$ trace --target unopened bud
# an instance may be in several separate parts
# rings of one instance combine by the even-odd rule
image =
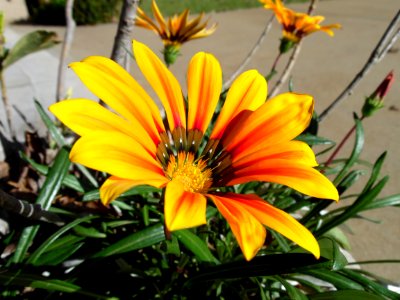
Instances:
[[[383,102],[383,98],[385,97],[394,81],[394,74],[392,70],[385,78],[373,93],[368,97],[367,97],[362,109],[362,113],[363,117],[368,117],[372,115],[384,106]]]
[[[164,60],[167,65],[168,66],[172,65],[180,54],[180,45],[174,45],[168,44],[170,45],[165,45],[163,52],[164,58]]]

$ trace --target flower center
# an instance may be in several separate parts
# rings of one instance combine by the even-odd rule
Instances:
[[[207,162],[201,159],[197,160],[194,159],[194,154],[190,153],[179,152],[177,157],[171,155],[169,161],[167,168],[165,172],[167,177],[171,180],[175,180],[180,182],[183,186],[186,192],[187,191],[198,193],[206,193],[212,185],[212,180],[211,178],[212,174],[211,169],[207,168]]]

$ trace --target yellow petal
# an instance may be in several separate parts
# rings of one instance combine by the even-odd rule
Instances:
[[[247,261],[251,260],[257,253],[264,243],[266,235],[266,231],[262,224],[247,210],[237,201],[231,199],[229,194],[225,194],[224,196],[208,195],[213,201],[224,218],[226,219],[230,226],[232,231],[238,242],[243,254]]]
[[[270,159],[262,161],[256,162],[252,164],[235,171],[228,185],[234,185],[252,181],[260,181],[271,182],[286,185],[304,194],[314,197],[326,199],[338,200],[339,198],[337,190],[333,184],[323,175],[318,171],[311,167],[295,161],[280,159]]]
[[[290,160],[297,163],[306,165],[312,167],[314,167],[318,165],[316,161],[314,153],[310,147],[307,144],[300,141],[289,141],[263,148],[256,147],[253,149],[249,149],[249,154],[245,155],[240,159],[232,161],[232,166],[237,170],[251,165],[256,164],[262,161],[270,159],[281,159]]]
[[[165,224],[169,231],[178,230],[198,226],[206,223],[206,198],[202,194],[189,192],[185,191],[181,183],[174,181],[170,181],[167,185],[165,193],[165,202],[164,206],[165,218]]]
[[[144,180],[157,178],[161,182],[165,182],[164,173],[161,167],[154,157],[147,152],[139,143],[129,136],[119,132],[103,132],[97,131],[92,134],[83,136],[76,142],[71,151],[70,156],[71,161],[84,165],[95,170],[102,171],[121,178],[136,180],[140,178]]]
[[[118,197],[123,193],[136,186],[143,185],[149,185],[160,188],[169,181],[165,178],[165,183],[159,180],[158,176],[152,180],[149,178],[144,180],[140,175],[136,180],[130,179],[125,179],[114,176],[111,176],[104,182],[100,189],[100,197],[103,204],[107,205]]]
[[[164,18],[162,14],[157,5],[155,0],[153,0],[152,3],[152,11],[155,18],[159,24],[162,31],[165,31],[166,27],[165,19]]]
[[[238,159],[242,152],[245,153],[250,149],[257,146],[262,147],[279,143],[291,140],[300,134],[308,125],[312,116],[314,102],[312,96],[289,93],[284,93],[269,100],[258,109],[250,114],[244,121],[240,119],[236,122],[231,122],[229,129],[222,138],[222,142],[226,149],[231,154],[232,160]]]
[[[93,101],[85,99],[72,99],[58,102],[50,106],[49,109],[62,123],[81,136],[90,134],[96,131],[118,131],[132,137],[151,153],[155,154],[157,146],[151,139],[148,133],[136,119],[132,119],[131,121],[127,121],[108,110],[99,104]]]
[[[187,76],[188,86],[188,101],[189,105],[188,112],[188,130],[197,129],[204,133],[212,117],[219,99],[220,94],[222,87],[222,72],[219,63],[213,55],[202,52],[195,55],[190,62]]]
[[[137,41],[133,41],[133,49],[136,61],[141,71],[155,91],[160,99],[165,109],[171,132],[177,127],[181,127],[186,128],[186,122],[185,107],[183,98],[181,88],[177,80],[156,55],[145,45]]]
[[[244,110],[248,110],[253,111],[257,109],[265,102],[267,95],[267,84],[265,78],[255,70],[249,70],[249,71],[242,73],[232,84],[229,90],[224,104],[214,127],[210,139],[220,139],[229,123],[233,119],[241,112]]]
[[[101,70],[117,79],[122,82],[127,86],[135,91],[135,93],[139,95],[139,98],[131,99],[132,105],[140,106],[144,105],[149,109],[154,122],[159,132],[165,131],[163,123],[158,106],[156,104],[147,93],[143,88],[127,71],[118,64],[111,60],[107,58],[99,56],[92,56],[85,59],[84,62],[93,66]]]
[[[311,252],[316,258],[320,258],[320,251],[319,246],[315,238],[310,231],[291,216],[285,212],[274,207],[255,195],[243,195],[228,193],[225,197],[229,198],[237,203],[237,205],[251,214],[260,222],[270,228],[280,233],[303,248]]]
[[[163,130],[159,127],[163,125],[154,120],[158,117],[154,117],[151,110],[147,104],[147,100],[143,99],[141,94],[136,91],[134,86],[130,86],[115,75],[117,71],[113,72],[109,71],[103,64],[95,65],[93,61],[99,62],[98,57],[87,59],[91,63],[81,62],[76,62],[69,65],[75,71],[82,81],[95,95],[101,99],[117,112],[130,121],[135,122],[140,122],[155,143],[159,143],[159,132]],[[106,59],[109,63],[109,68],[110,70],[116,65],[110,60]],[[104,59],[100,60],[104,63]]]

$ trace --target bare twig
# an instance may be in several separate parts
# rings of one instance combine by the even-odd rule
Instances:
[[[275,83],[274,87],[270,90],[268,98],[269,97],[270,98],[276,95],[279,91],[282,85],[285,83],[289,76],[293,68],[296,61],[301,48],[302,39],[296,45],[292,53],[284,70],[278,81]]]
[[[288,62],[278,81],[276,82],[274,86],[269,93],[269,98],[270,98],[276,95],[279,91],[281,87],[286,81],[291,73],[292,70],[296,61],[301,48],[302,38],[296,45]],[[311,0],[308,9],[307,14],[311,15],[312,13],[315,9],[317,0]],[[275,61],[273,68],[274,71],[276,64],[276,62]]]
[[[136,11],[139,1],[140,0],[124,0],[120,16],[119,23],[117,31],[114,42],[111,58],[118,63],[128,69],[128,54],[126,50],[130,48],[130,44],[131,40],[130,35],[134,25],[134,19],[136,16]]]
[[[73,8],[74,0],[67,0],[65,8],[66,24],[66,28],[63,45],[60,57],[58,72],[57,83],[56,96],[56,100],[59,101],[65,96],[65,90],[64,86],[65,84],[66,62],[66,58],[70,50],[74,35],[74,31],[76,26],[73,16]]]
[[[227,89],[232,83],[235,78],[241,73],[243,69],[250,61],[259,48],[261,44],[270,30],[274,19],[274,14],[272,14],[265,27],[254,46],[253,47],[246,57],[239,66],[236,70],[226,82],[224,83],[223,90]]]
[[[355,88],[365,76],[369,71],[371,67],[383,59],[383,58],[392,47],[399,38],[400,36],[400,28],[397,29],[396,33],[392,34],[400,21],[400,9],[392,20],[383,35],[367,61],[363,67],[356,75],[346,88],[342,92],[319,116],[319,122],[323,121],[326,117],[339,103],[352,94]]]
[[[0,82],[1,96],[5,110],[6,114],[7,122],[9,130],[9,133],[12,140],[15,140],[15,133],[13,129],[12,122],[12,113],[11,106],[8,100],[3,74],[3,70],[1,68],[0,71]]]
[[[16,198],[12,196],[0,189],[0,207],[14,213],[18,214],[31,220],[42,221],[55,224],[59,226],[63,226],[64,222],[58,215],[42,209],[41,205],[35,204],[31,204],[25,201]]]

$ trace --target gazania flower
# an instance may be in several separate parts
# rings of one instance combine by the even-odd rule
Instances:
[[[188,21],[189,10],[187,9],[183,11],[180,15],[175,15],[167,20],[163,16],[157,5],[155,0],[152,0],[152,10],[156,22],[146,15],[142,9],[138,8],[137,11],[137,17],[135,21],[135,25],[151,30],[160,36],[164,44],[164,59],[167,64],[168,65],[172,64],[176,59],[179,54],[179,49],[182,44],[190,40],[209,36],[216,30],[216,24],[213,24],[210,28],[206,28],[208,22],[201,23],[204,14],[201,14],[196,18],[192,20]]]
[[[325,18],[322,16],[311,16],[305,13],[299,13],[287,8],[282,4],[280,0],[275,0],[275,3],[271,0],[258,0],[264,4],[264,8],[273,10],[278,21],[283,27],[283,41],[289,44],[287,47],[299,42],[303,37],[317,31],[322,31],[326,33],[331,36],[334,36],[333,28],[338,28],[342,27],[338,24],[335,24],[323,26],[319,25]]]
[[[205,136],[219,99],[222,86],[222,73],[219,63],[213,55],[201,52],[191,59],[187,72],[188,104],[186,108],[181,88],[176,78],[147,46],[134,40],[133,49],[137,64],[161,101],[165,110],[167,121],[165,126],[156,105],[140,85],[121,67],[111,60],[103,57],[90,57],[70,65],[86,86],[116,112],[110,111],[94,101],[83,99],[66,100],[52,105],[50,109],[63,123],[81,136],[71,150],[70,160],[111,175],[100,188],[100,196],[103,203],[107,205],[128,189],[144,184],[165,189],[164,208],[165,225],[169,231],[198,226],[206,223],[206,209],[207,199],[212,201],[228,222],[247,260],[251,259],[263,245],[266,234],[265,225],[279,232],[318,257],[319,247],[313,235],[290,215],[274,207],[256,195],[245,195],[221,192],[220,188],[245,183],[256,180],[283,184],[314,197],[338,200],[338,192],[331,182],[314,168],[317,164],[312,150],[304,143],[292,140],[308,126],[313,110],[312,96],[287,93],[266,101],[267,87],[264,77],[254,70],[248,71],[239,76],[230,88],[224,105],[209,136]]]

